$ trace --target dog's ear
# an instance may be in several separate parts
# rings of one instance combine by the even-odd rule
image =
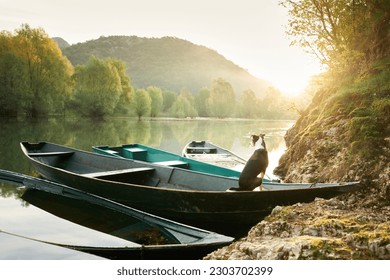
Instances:
[[[256,135],[253,134],[250,136],[250,140],[249,144],[250,148],[252,145],[252,147],[256,145],[254,144],[258,141],[259,137]]]

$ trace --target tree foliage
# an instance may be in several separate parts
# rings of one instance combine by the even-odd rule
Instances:
[[[76,67],[74,77],[75,82],[74,95],[76,103],[80,109],[81,114],[92,117],[102,117],[113,113],[118,103],[123,92],[123,87],[129,88],[129,85],[122,85],[121,75],[119,73],[119,69],[117,68],[118,62],[114,62],[110,59],[102,60],[92,56],[86,65],[80,65]]]
[[[138,118],[139,119],[150,114],[152,101],[147,91],[143,89],[136,89],[136,90],[132,99],[132,104],[135,112]]]
[[[210,108],[210,112],[212,116],[220,118],[224,118],[232,115],[232,112],[234,112],[235,98],[234,90],[233,89],[229,82],[221,78],[218,78],[212,82],[210,91],[210,95],[208,99],[208,104]]]
[[[292,42],[305,48],[316,55],[321,61],[332,69],[345,68],[346,65],[355,68],[386,56],[390,53],[389,47],[390,43],[389,27],[390,23],[390,2],[385,0],[283,0],[280,3],[289,9],[289,29],[288,33],[296,39]]]
[[[27,70],[21,58],[16,53],[12,51],[12,37],[8,34],[2,33],[0,36],[0,116],[16,117],[20,109],[20,101],[23,100],[23,94],[28,91],[27,84]]]
[[[208,102],[208,100],[210,96],[210,90],[207,88],[202,88],[195,96],[194,101],[195,105],[194,103],[195,108],[200,116],[202,117],[206,117],[210,116],[210,110]]]
[[[239,103],[239,108],[241,117],[248,118],[253,118],[259,115],[259,112],[263,110],[265,106],[258,106],[258,100],[255,94],[252,90],[247,90],[243,92],[244,93],[240,96]]]
[[[126,71],[126,66],[124,62],[120,60],[116,59],[110,59],[110,63],[115,67],[119,75],[121,83],[121,95],[120,95],[118,103],[115,109],[115,113],[122,114],[128,114],[130,108],[129,105],[131,101],[132,96],[134,92],[134,89],[132,85],[132,82]]]
[[[163,112],[168,112],[169,110],[172,106],[176,99],[178,95],[176,92],[170,91],[162,91],[163,101]]]
[[[194,101],[194,99],[190,92],[186,89],[182,89],[180,93],[170,109],[170,113],[174,116],[178,118],[191,117],[197,117],[198,115],[196,110],[193,105]]]
[[[16,30],[14,34],[7,32],[0,33],[0,61],[2,62],[0,68],[0,87],[1,103],[4,103],[6,109],[3,113],[14,115],[16,111],[23,111],[28,115],[34,117],[41,116],[45,116],[51,113],[62,113],[65,107],[65,103],[70,96],[71,92],[71,76],[73,69],[70,63],[63,55],[57,44],[45,33],[43,29],[38,28],[34,29],[25,24]],[[19,100],[17,109],[12,103],[15,100]]]
[[[147,88],[147,91],[151,99],[151,111],[150,113],[151,117],[157,117],[160,113],[162,109],[163,105],[163,98],[162,91],[160,88],[153,86],[151,86]]]

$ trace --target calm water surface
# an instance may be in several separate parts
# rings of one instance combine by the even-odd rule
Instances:
[[[52,142],[89,151],[93,145],[118,145],[132,143],[140,143],[172,152],[181,154],[183,148],[190,140],[208,140],[218,145],[228,149],[245,158],[249,158],[252,151],[249,147],[249,134],[262,132],[266,134],[266,141],[270,162],[267,175],[273,178],[272,171],[277,165],[280,157],[286,148],[283,136],[288,128],[293,125],[294,121],[228,120],[167,120],[139,121],[131,119],[118,119],[99,121],[63,119],[53,119],[36,122],[0,121],[0,168],[30,175],[37,175],[21,151],[19,143],[23,141],[35,142],[44,141]],[[50,227],[55,228],[63,228],[64,220],[49,218],[50,214],[41,211],[20,198],[22,191],[11,185],[0,182],[0,230],[17,231],[22,227],[24,236],[41,228],[47,228],[47,221],[50,219]],[[5,246],[6,238],[0,234],[0,259],[6,258]],[[45,234],[58,235],[55,230]],[[8,254],[13,250],[10,248]]]

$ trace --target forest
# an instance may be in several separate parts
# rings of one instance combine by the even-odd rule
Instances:
[[[145,117],[169,117],[182,118],[207,117],[226,118],[230,117],[243,118],[292,119],[297,116],[296,105],[305,101],[290,100],[291,102],[277,89],[269,86],[261,96],[249,88],[241,92],[235,92],[230,82],[224,78],[218,77],[211,81],[209,85],[193,92],[186,86],[177,91],[161,88],[153,84],[143,87],[136,87],[133,82],[128,72],[126,63],[121,59],[109,57],[103,58],[91,54],[85,63],[73,65],[63,53],[56,42],[46,34],[42,28],[31,28],[27,23],[13,32],[6,31],[0,32],[0,116],[12,117],[25,116],[36,118],[40,117],[72,115],[95,118],[114,116]]]

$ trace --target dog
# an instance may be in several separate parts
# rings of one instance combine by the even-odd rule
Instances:
[[[265,134],[260,134],[258,135],[251,135],[251,145],[255,147],[255,151],[254,152],[247,162],[239,178],[239,186],[238,191],[251,191],[257,187],[260,187],[260,192],[262,189],[262,181],[265,175],[266,170],[268,166],[268,154],[265,143],[264,138]],[[261,175],[258,177],[259,173]]]

